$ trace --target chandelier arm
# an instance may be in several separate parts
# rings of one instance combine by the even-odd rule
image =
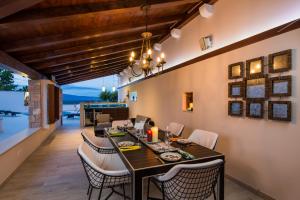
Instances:
[[[136,77],[138,77],[142,75],[142,73],[139,74],[135,72],[134,68],[133,67],[132,65],[131,70],[131,74]]]
[[[142,45],[140,56],[140,61],[139,65],[141,66],[141,63],[143,59],[142,60],[143,56],[143,51],[145,43],[144,45],[145,42],[145,38],[144,40],[143,38]]]

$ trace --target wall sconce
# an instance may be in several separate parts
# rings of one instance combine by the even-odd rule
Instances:
[[[204,18],[209,18],[213,15],[214,11],[214,9],[213,5],[207,4],[203,4],[199,9],[199,11],[200,15]]]
[[[171,33],[170,33],[173,38],[178,39],[181,37],[181,31],[182,30],[178,29],[175,28],[171,30]]]

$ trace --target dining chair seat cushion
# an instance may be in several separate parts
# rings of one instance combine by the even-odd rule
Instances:
[[[209,162],[193,164],[179,164],[170,169],[166,174],[159,176],[155,177],[158,181],[162,182],[167,181],[171,179],[178,174],[178,172],[182,169],[194,169],[209,168],[209,167],[217,165],[223,162],[221,159],[217,159]]]
[[[83,143],[79,146],[78,151],[79,155],[93,168],[99,172],[105,175],[112,176],[118,176],[131,175],[122,161],[118,154],[101,154],[95,151],[91,148],[85,143]]]
[[[195,129],[188,139],[189,140],[195,143],[213,150],[215,147],[217,142],[218,136],[216,133],[203,130]]]
[[[181,124],[175,122],[171,122],[168,126],[168,129],[172,135],[179,136],[181,135],[184,128],[184,126],[185,125]]]
[[[92,127],[87,127],[83,129],[82,133],[85,138],[93,145],[96,147],[104,149],[114,149],[114,147],[111,143],[108,138],[100,137],[96,137],[94,132],[94,128]]]
[[[132,120],[116,120],[112,122],[112,128],[123,127],[124,127],[126,123],[127,127],[133,127],[133,125],[131,121]]]

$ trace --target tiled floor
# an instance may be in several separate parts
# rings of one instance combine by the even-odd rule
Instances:
[[[80,200],[87,199],[86,193],[88,184],[85,174],[76,151],[77,147],[82,141],[80,133],[79,124],[79,120],[66,120],[64,127],[57,131],[55,135],[44,143],[17,171],[0,189],[0,199],[3,200]],[[225,194],[225,199],[228,200],[262,200],[252,193],[231,181],[226,179]],[[159,195],[158,191],[153,187],[150,192],[155,196]],[[97,199],[98,195],[98,191],[95,190],[92,199]],[[117,200],[122,199],[120,196],[115,195],[111,199]],[[109,191],[105,191],[103,195],[105,197]]]

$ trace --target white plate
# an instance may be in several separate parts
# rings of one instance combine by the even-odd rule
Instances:
[[[187,139],[177,139],[177,143],[182,144],[188,144],[192,142]]]
[[[126,147],[133,146],[135,143],[131,141],[121,141],[123,142],[119,142],[118,145],[120,147]]]
[[[160,156],[163,160],[171,162],[179,161],[182,157],[179,153],[171,152],[165,152],[167,153],[162,153]]]

